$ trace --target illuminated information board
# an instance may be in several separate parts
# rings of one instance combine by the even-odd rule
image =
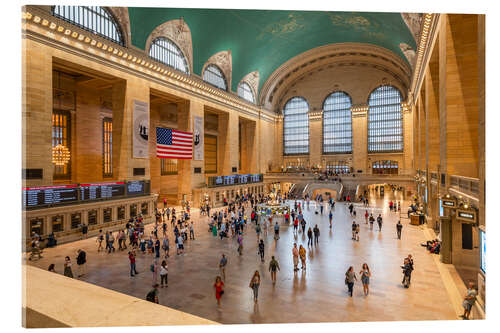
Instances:
[[[23,207],[33,207],[47,205],[52,205],[56,204],[73,202],[78,201],[78,185],[64,185],[60,186],[38,187],[29,187],[23,188],[22,192],[23,196]]]

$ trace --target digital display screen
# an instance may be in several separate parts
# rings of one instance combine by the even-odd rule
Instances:
[[[143,181],[128,181],[127,184],[127,195],[135,195],[144,194],[145,190],[145,182]]]
[[[218,175],[215,179],[215,184],[218,185],[222,185],[223,183],[223,177],[219,176]]]
[[[486,252],[485,239],[485,232],[481,230],[479,230],[480,242],[480,267],[484,274],[485,272],[486,274],[485,269],[486,260],[485,256]]]
[[[442,202],[442,200],[439,200],[439,216],[442,217],[444,216],[444,210]]]
[[[248,183],[248,181],[249,175],[240,175],[239,178],[238,182],[240,183],[238,184],[244,184]]]
[[[85,184],[80,184],[80,200],[87,200],[108,199],[125,195],[125,182],[116,182],[112,183]]]
[[[224,176],[224,185],[230,185],[235,184],[235,176]]]
[[[23,188],[23,207],[32,207],[57,204],[69,202],[73,202],[78,200],[78,185],[63,185],[61,186],[35,187],[31,187]]]

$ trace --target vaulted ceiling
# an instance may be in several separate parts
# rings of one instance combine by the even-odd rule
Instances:
[[[415,31],[411,32],[400,13],[331,12],[271,10],[239,10],[160,8],[145,8],[129,7],[131,42],[137,48],[144,49],[149,35],[158,26],[167,21],[182,18],[191,30],[193,49],[193,71],[200,76],[204,64],[213,55],[221,51],[230,50],[232,54],[232,90],[236,92],[238,83],[246,74],[258,70],[260,75],[259,89],[277,68],[294,57],[314,48],[330,44],[347,42],[371,44],[388,49],[408,63],[408,59],[403,52],[401,45],[405,45],[406,50],[416,50]]]

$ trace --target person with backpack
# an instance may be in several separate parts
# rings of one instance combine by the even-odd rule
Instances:
[[[146,296],[146,300],[153,303],[159,304],[159,302],[158,293],[159,293],[158,286],[159,288],[158,284],[154,284],[156,285],[153,285],[153,289],[151,291],[150,290]]]
[[[165,287],[168,287],[168,268],[166,260],[163,260],[160,267],[160,275],[161,285],[162,289],[165,283]]]
[[[165,258],[168,258],[169,256],[169,240],[167,236],[166,235],[163,239],[162,249],[164,250],[165,254]]]
[[[258,248],[259,254],[261,258],[261,262],[264,262],[264,241],[262,240],[261,239],[258,245]]]
[[[135,251],[130,251],[128,252],[130,264],[130,276],[132,277],[138,273],[136,270],[136,258]]]
[[[396,223],[397,235],[398,239],[401,239],[401,233],[403,226],[404,225],[402,225],[400,220],[399,219],[397,225]]]
[[[373,226],[375,219],[373,216],[373,215],[371,212],[369,219],[370,226],[370,230],[373,230]]]
[[[184,248],[183,241],[184,241],[182,235],[179,234],[177,237],[177,253],[178,255],[183,253],[184,252]]]
[[[318,224],[316,224],[313,230],[314,238],[314,244],[317,246],[319,242],[320,231],[317,225]]]
[[[281,270],[278,262],[273,255],[272,258],[269,264],[269,270],[271,274],[272,283],[273,285],[276,283],[276,279],[277,271]]]
[[[381,231],[382,225],[382,218],[380,213],[379,216],[377,218],[377,222],[379,227],[379,231]]]
[[[352,232],[352,240],[356,240],[356,233],[357,225],[355,221],[353,221],[352,224],[351,228]]]
[[[76,277],[80,277],[84,275],[86,266],[85,267],[86,261],[86,252],[80,249],[77,252],[77,257],[76,259],[78,267],[78,276]]]

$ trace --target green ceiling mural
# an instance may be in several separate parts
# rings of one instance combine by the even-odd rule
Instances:
[[[211,56],[220,51],[231,50],[233,67],[232,90],[236,92],[238,83],[247,73],[258,70],[260,74],[260,88],[274,70],[293,57],[310,49],[324,45],[343,42],[356,42],[374,44],[390,50],[408,62],[398,44],[405,43],[416,49],[416,44],[414,39],[399,13],[334,12],[267,10],[182,9],[178,8],[139,8],[129,7],[132,44],[144,50],[147,38],[154,28],[167,21],[183,17],[191,30],[193,45],[193,71],[199,75],[204,64]]]

